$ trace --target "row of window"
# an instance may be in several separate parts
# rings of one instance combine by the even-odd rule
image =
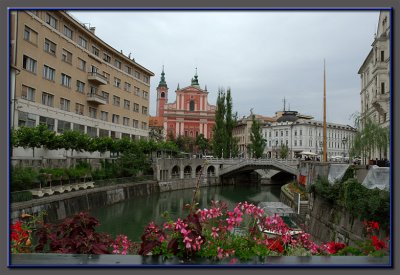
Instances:
[[[344,149],[347,148],[343,143],[333,142],[328,142],[327,145],[328,148],[335,148],[340,149],[340,148]],[[304,145],[302,145],[302,140],[296,141],[298,140],[294,140],[293,146],[295,147],[300,146],[300,147]],[[312,140],[309,140],[309,147],[313,147],[313,143]],[[320,145],[318,141],[315,141],[315,147],[319,147]],[[274,146],[276,146],[277,147],[279,143],[278,140],[276,140]],[[268,143],[268,146],[271,147],[272,145],[271,139]],[[285,145],[288,146],[289,146],[288,142],[290,141],[286,140],[285,141]],[[283,140],[280,140],[280,145],[282,145],[284,144]]]
[[[64,24],[59,30],[59,23],[57,18],[53,15],[49,13],[46,13],[45,22],[53,28],[60,31],[62,33],[68,38],[75,41],[75,36],[77,36],[76,43],[87,50],[90,50],[92,51],[90,52],[101,59],[99,46],[94,45],[89,49],[89,45],[88,40],[84,35],[75,35],[73,28]],[[117,68],[121,70],[123,69],[125,72],[146,83],[149,83],[149,76],[142,74],[138,71],[133,69],[128,65],[122,66],[123,62],[115,58],[113,65]],[[24,33],[24,39],[29,41],[34,44],[37,44],[38,33],[26,25]],[[112,59],[111,55],[107,51],[103,51],[102,59],[106,62],[112,64]],[[55,48],[54,53],[55,55]]]
[[[342,133],[335,133],[328,131],[327,133],[327,137],[330,138],[338,138],[342,139],[345,135]],[[284,130],[277,131],[279,130],[275,130],[275,137],[278,137],[280,131],[280,136],[283,137],[285,131],[285,136],[287,137],[289,136],[289,132],[288,130],[282,131]],[[268,131],[268,137],[272,138],[272,131]],[[311,129],[309,129],[309,135],[312,136],[313,134],[313,130]],[[297,130],[294,130],[294,136],[297,136],[298,133]],[[299,136],[302,136],[303,133],[302,130],[299,130]],[[319,130],[318,132],[318,136],[321,136],[321,132]],[[267,138],[267,130],[265,133],[265,138]]]
[[[35,96],[36,90],[31,87],[23,85],[22,90],[21,97],[31,101],[35,101]],[[41,102],[42,104],[50,107],[54,107],[54,95],[46,92],[42,92]],[[66,111],[70,111],[70,100],[64,98],[60,98],[60,109]],[[84,105],[77,103],[75,105],[75,111],[77,114],[84,115]],[[89,106],[89,116],[92,118],[97,118],[97,109]],[[130,100],[124,100],[124,109],[130,109]],[[140,107],[138,103],[133,103],[133,111],[138,112]],[[146,106],[142,106],[142,114],[147,115],[148,113],[148,109]],[[114,96],[114,105],[119,105],[119,101],[120,101],[119,97]],[[101,115],[100,119],[108,122],[108,116]],[[108,114],[108,112],[102,111],[102,113]],[[119,122],[114,122],[117,123]]]
[[[37,61],[34,59],[24,54],[23,59],[23,68],[26,70],[35,74],[37,73]],[[43,78],[51,81],[55,81],[55,76],[56,72],[55,69],[47,65],[43,65]],[[71,76],[61,73],[61,85],[66,87],[71,88]],[[134,94],[137,96],[142,97],[147,100],[149,99],[149,95],[147,91],[141,91],[138,87],[134,86]],[[84,93],[85,89],[85,83],[77,79],[77,91]],[[86,69],[86,61],[82,60],[83,59],[78,58],[78,68],[85,71]],[[121,79],[114,77],[114,86],[121,89]],[[131,92],[132,85],[126,81],[124,85],[124,91]],[[91,73],[97,73],[98,68],[92,65]],[[103,72],[103,76],[109,81],[110,76],[107,72]],[[69,59],[68,54],[66,54],[65,59]],[[64,59],[64,53],[62,58]],[[90,89],[94,89],[94,87]]]
[[[48,129],[53,131],[57,131],[58,133],[62,133],[68,130],[74,130],[79,131],[83,133],[85,132],[85,126],[80,124],[68,122],[69,121],[57,120],[57,129],[55,129],[55,120],[56,119],[42,116],[39,116],[39,124],[43,124],[47,125]],[[38,116],[30,113],[19,111],[18,114],[18,126],[21,127],[23,126],[28,127],[35,127]],[[87,128],[87,133],[92,136],[93,133],[97,137],[97,128],[95,127],[86,126]],[[108,136],[109,130],[99,129],[99,136]],[[133,128],[139,128],[139,121],[133,119]],[[148,127],[146,122],[141,122],[141,129],[147,130]],[[129,123],[129,118],[124,117],[124,124],[125,122],[127,127]],[[71,129],[71,124],[73,126]]]

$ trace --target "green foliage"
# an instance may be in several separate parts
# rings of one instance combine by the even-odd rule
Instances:
[[[24,190],[36,188],[38,187],[38,172],[34,169],[30,167],[22,168],[17,168],[11,167],[10,176],[10,182],[11,192]]]
[[[327,179],[319,179],[310,187],[310,192],[314,192],[333,204],[344,208],[348,211],[361,220],[374,220],[380,223],[383,228],[388,228],[390,220],[390,196],[389,192],[377,189],[369,189],[360,184],[355,178],[349,178],[342,182],[338,182],[330,185]]]
[[[219,157],[236,157],[238,154],[238,139],[234,138],[232,134],[234,128],[237,123],[237,114],[233,114],[232,109],[232,101],[231,92],[228,88],[226,95],[223,89],[219,89],[218,96],[216,105],[217,109],[215,115],[215,124],[213,130],[213,134],[212,147],[214,156]]]
[[[288,157],[289,149],[287,145],[286,144],[282,144],[280,149],[279,154],[281,159],[286,159]]]
[[[355,123],[357,128],[361,129],[354,137],[349,152],[352,157],[356,156],[360,156],[364,159],[371,159],[372,154],[376,150],[379,152],[380,158],[387,155],[387,151],[390,141],[390,135],[389,128],[382,128],[379,124],[375,122],[369,117],[362,121],[361,121],[359,116],[356,115]]]
[[[250,147],[250,151],[252,155],[252,157],[257,158],[261,158],[263,154],[266,143],[262,135],[261,126],[258,120],[257,121],[254,114],[252,114],[252,123],[250,137],[251,142]]]
[[[204,156],[205,152],[209,147],[209,142],[207,138],[205,138],[203,134],[201,134],[196,137],[196,141],[195,143],[201,151]]]

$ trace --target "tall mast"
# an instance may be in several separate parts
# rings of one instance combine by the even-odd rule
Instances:
[[[324,60],[324,88],[323,107],[324,107],[323,114],[323,162],[327,162],[327,138],[326,119],[326,81],[325,62],[325,58]]]

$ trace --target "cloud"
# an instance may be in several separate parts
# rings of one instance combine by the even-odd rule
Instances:
[[[127,54],[131,52],[137,62],[155,73],[155,77],[151,78],[151,93],[150,114],[155,114],[155,93],[160,77],[162,66],[165,65],[166,80],[170,90],[169,101],[175,101],[174,92],[179,82],[181,88],[189,85],[197,67],[201,87],[207,86],[209,92],[209,102],[215,104],[218,88],[231,88],[234,108],[240,115],[248,115],[250,108],[254,108],[254,112],[273,117],[275,112],[283,108],[282,98],[285,97],[293,110],[312,115],[317,119],[322,119],[323,80],[323,63],[326,59],[328,106],[328,120],[335,123],[351,124],[350,115],[360,109],[360,81],[357,72],[370,50],[380,11],[187,11],[109,11],[105,12],[73,11],[72,15],[82,22],[87,22],[96,27],[96,34],[103,40],[115,48]]]

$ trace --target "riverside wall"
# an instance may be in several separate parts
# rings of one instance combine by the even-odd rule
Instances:
[[[134,197],[143,196],[147,196],[156,193],[192,188],[196,187],[197,179],[179,179],[166,182],[148,181],[128,183],[82,190],[36,199],[24,202],[12,203],[10,206],[10,219],[12,223],[24,213],[36,215],[44,211],[47,213],[47,222],[53,222],[58,221],[82,211],[88,211],[92,209],[114,204]],[[200,187],[220,185],[218,177],[208,177],[200,181]]]

